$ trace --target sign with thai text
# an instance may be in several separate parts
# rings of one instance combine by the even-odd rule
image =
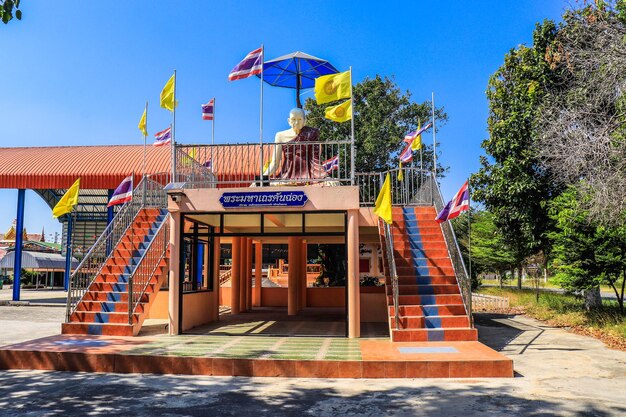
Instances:
[[[303,191],[271,191],[267,192],[263,191],[261,192],[227,192],[223,193],[219,200],[224,208],[259,207],[276,207],[280,206],[291,207],[303,207],[309,198],[306,195]]]

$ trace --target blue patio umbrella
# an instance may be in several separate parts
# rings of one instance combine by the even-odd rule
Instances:
[[[300,90],[304,88],[313,88],[317,77],[339,72],[334,66],[327,61],[299,51],[264,62],[263,69],[263,80],[273,86],[296,89],[296,95],[297,107],[302,108],[300,97]],[[260,77],[259,73],[256,77]]]

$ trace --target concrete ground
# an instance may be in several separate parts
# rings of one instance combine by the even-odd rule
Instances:
[[[24,371],[0,371],[0,416],[135,415],[182,416],[186,415],[289,416],[311,415],[318,416],[352,415],[357,416],[486,416],[626,416],[624,393],[626,385],[626,353],[608,349],[599,341],[545,325],[535,320],[519,316],[478,314],[476,322],[482,342],[512,358],[515,364],[516,379],[448,379],[354,380],[175,376]],[[21,341],[29,332],[32,338],[58,333],[64,309],[52,307],[0,307],[0,345]]]
[[[59,334],[61,330],[61,324],[65,316],[65,301],[67,297],[67,293],[61,290],[21,290],[21,303],[17,305],[8,305],[12,297],[12,289],[5,287],[0,290],[0,346],[6,345]]]
[[[20,294],[20,304],[40,305],[61,306],[65,306],[67,298],[67,292],[60,289],[39,288],[41,289],[21,289]],[[12,286],[4,286],[0,291],[0,305],[7,305],[12,303]]]

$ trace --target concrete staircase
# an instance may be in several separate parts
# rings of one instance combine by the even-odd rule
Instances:
[[[150,307],[167,275],[169,254],[159,262],[144,292],[140,295],[139,304],[129,320],[128,293],[128,280],[166,217],[167,209],[150,208],[139,211],[133,223],[109,256],[102,268],[85,293],[67,322],[62,324],[62,334],[133,336],[137,335]]]
[[[436,216],[435,207],[413,207],[393,208],[393,223],[391,228],[394,246],[394,257],[398,276],[399,302],[399,328],[397,330],[393,300],[393,288],[385,255],[384,262],[387,300],[391,339],[395,342],[456,341],[477,341],[477,330],[470,328],[470,322],[462,298],[440,225],[434,220]]]

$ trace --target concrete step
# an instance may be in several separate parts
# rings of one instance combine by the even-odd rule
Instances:
[[[394,255],[394,259],[397,267],[399,266],[414,267],[452,267],[452,263],[448,257],[438,258],[430,258],[418,257],[408,258]]]
[[[391,328],[391,338],[393,342],[417,342],[440,341],[477,341],[477,330],[468,328],[457,328],[435,329],[399,329],[399,330]]]
[[[62,334],[87,335],[121,336],[133,336],[134,332],[134,326],[127,324],[114,324],[92,323],[62,323]]]
[[[463,315],[464,316],[401,316],[399,319],[400,329],[422,329],[461,328],[469,328],[469,321],[468,317]],[[392,329],[396,328],[395,316],[390,316],[390,325]]]
[[[442,285],[398,285],[398,289],[399,295],[431,295],[454,294],[460,294],[459,287],[455,284],[444,284]],[[387,295],[392,295],[392,285],[386,286]]]
[[[451,305],[400,305],[398,309],[401,316],[437,316],[441,315],[450,316],[466,316],[466,311],[464,305],[460,304],[453,304]],[[389,316],[395,316],[395,310],[392,303],[388,308],[389,312]]]
[[[89,291],[94,292],[116,292],[123,293],[128,291],[128,284],[119,282],[113,283],[95,282],[89,287]],[[152,293],[155,291],[155,287],[158,281],[157,277],[153,276],[149,281],[144,291],[148,293]],[[136,291],[140,291],[136,284],[134,286]],[[142,283],[142,288],[145,284]]]
[[[84,311],[77,311],[71,315],[70,322],[75,323],[100,323],[104,324],[108,323],[115,324],[128,324],[129,318],[128,312],[106,312]],[[136,313],[132,315],[132,324],[135,324],[139,322],[140,314]]]
[[[98,301],[121,302],[128,302],[128,292],[113,292],[111,291],[107,292],[95,291],[87,292],[83,298],[84,301]],[[140,302],[147,302],[149,299],[149,294],[142,294],[141,297]]]
[[[128,303],[126,302],[93,301],[81,301],[78,305],[76,311],[87,312],[85,311],[98,312],[128,312]],[[134,310],[138,313],[143,313],[145,310],[145,303],[138,303]]]
[[[404,249],[400,250],[394,247],[394,257],[399,257],[407,259],[416,258],[449,258],[449,254],[444,244],[440,244],[441,247],[430,247],[427,249],[423,248],[409,249]]]
[[[400,276],[409,276],[413,275],[418,276],[454,276],[455,274],[454,270],[451,266],[441,267],[414,267],[400,266],[396,265],[396,273]]]
[[[463,305],[463,301],[460,294],[442,294],[440,295],[399,295],[398,300],[400,305],[432,305],[453,304]],[[388,305],[393,305],[393,300],[391,295],[388,295]]]
[[[124,284],[128,282],[129,277],[130,273],[119,274],[109,273],[102,273],[95,278],[94,282],[99,283],[120,283]]]
[[[451,285],[457,285],[457,281],[455,276],[408,276],[404,275],[398,277],[398,285],[444,285],[446,284]]]

